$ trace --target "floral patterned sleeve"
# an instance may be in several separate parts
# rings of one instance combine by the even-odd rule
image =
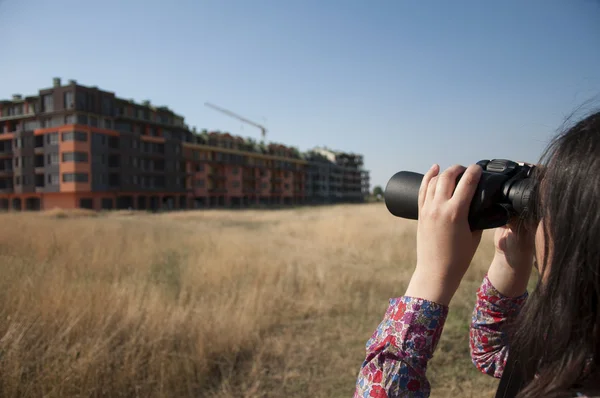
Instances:
[[[361,367],[357,380],[354,398],[377,397],[381,398],[410,397],[429,397],[430,391],[430,385],[426,377],[427,363],[431,358],[441,335],[448,312],[448,307],[432,302],[417,298],[403,296],[403,297],[391,299],[383,320],[366,344],[366,358]]]
[[[523,306],[528,296],[527,292],[520,296],[513,298],[502,295],[491,283],[486,275],[477,293],[477,301],[472,316],[472,321],[470,327],[470,349],[472,362],[481,372],[497,378],[501,378],[506,362],[508,351],[508,346],[505,333],[503,329],[507,321],[515,317]]]

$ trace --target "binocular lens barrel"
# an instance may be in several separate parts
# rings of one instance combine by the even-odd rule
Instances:
[[[384,193],[384,198],[386,206],[391,213],[398,217],[415,220],[418,220],[418,198],[420,186],[424,175],[418,173],[407,171],[402,171],[397,173],[389,180]]]

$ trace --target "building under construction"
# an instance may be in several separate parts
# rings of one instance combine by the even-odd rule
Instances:
[[[65,85],[56,77],[52,86],[30,96],[13,95],[12,100],[0,100],[0,208],[6,210],[34,210],[58,208],[119,209],[187,209],[192,208],[317,203],[362,202],[369,192],[369,174],[363,169],[363,156],[318,148],[304,153],[281,144],[264,144],[223,133],[213,132],[196,133],[185,124],[184,118],[167,108],[117,97],[115,93],[81,85],[71,79]]]

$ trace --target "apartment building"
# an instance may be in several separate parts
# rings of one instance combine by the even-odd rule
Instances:
[[[183,123],[183,119],[165,107],[154,108],[148,103],[139,104],[115,97],[114,93],[80,85],[72,80],[64,86],[57,77],[50,88],[40,90],[38,95],[25,97],[14,95],[11,101],[0,101],[0,150],[2,172],[0,179],[0,209],[33,210],[55,208],[87,208],[94,209],[175,207],[187,207],[186,173],[181,141],[192,141],[192,134]]]
[[[190,176],[191,195],[194,201],[193,208],[220,206],[247,206],[255,204],[270,205],[284,205],[301,204],[305,202],[305,179],[307,162],[291,149],[282,145],[271,144],[264,148],[248,143],[244,139],[226,134],[211,133],[204,136],[197,136],[196,143],[184,143],[184,152],[187,159],[187,170]]]
[[[29,96],[13,95],[12,99],[0,101],[0,210],[35,210],[56,208],[121,209],[180,209],[222,206],[287,205],[318,201],[310,195],[334,196],[335,201],[358,200],[366,171],[362,169],[362,157],[335,154],[333,162],[326,162],[280,144],[259,145],[249,140],[218,132],[197,134],[189,129],[181,116],[164,106],[155,106],[146,101],[139,103],[118,97],[112,92],[82,85],[71,79],[63,85],[60,78],[54,78],[52,87],[39,90],[38,94]],[[307,185],[315,181],[315,175],[327,182],[323,189],[315,191]],[[328,170],[317,174],[308,171],[322,166]]]
[[[307,196],[312,203],[363,202],[369,191],[369,172],[363,169],[364,164],[362,155],[332,150],[325,148],[317,147],[306,153],[305,158],[310,161],[307,171]]]

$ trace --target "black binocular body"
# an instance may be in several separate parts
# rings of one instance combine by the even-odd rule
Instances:
[[[496,159],[492,160],[482,160],[476,163],[483,169],[481,177],[469,209],[469,223],[472,230],[480,230],[500,227],[506,224],[512,218],[516,216],[526,216],[534,204],[534,195],[537,185],[533,176],[534,166],[503,159]],[[395,216],[414,220],[418,220],[418,195],[423,176],[423,174],[407,171],[400,171],[389,180],[384,193],[385,202],[388,210]],[[457,184],[462,176],[462,174],[457,178]]]

